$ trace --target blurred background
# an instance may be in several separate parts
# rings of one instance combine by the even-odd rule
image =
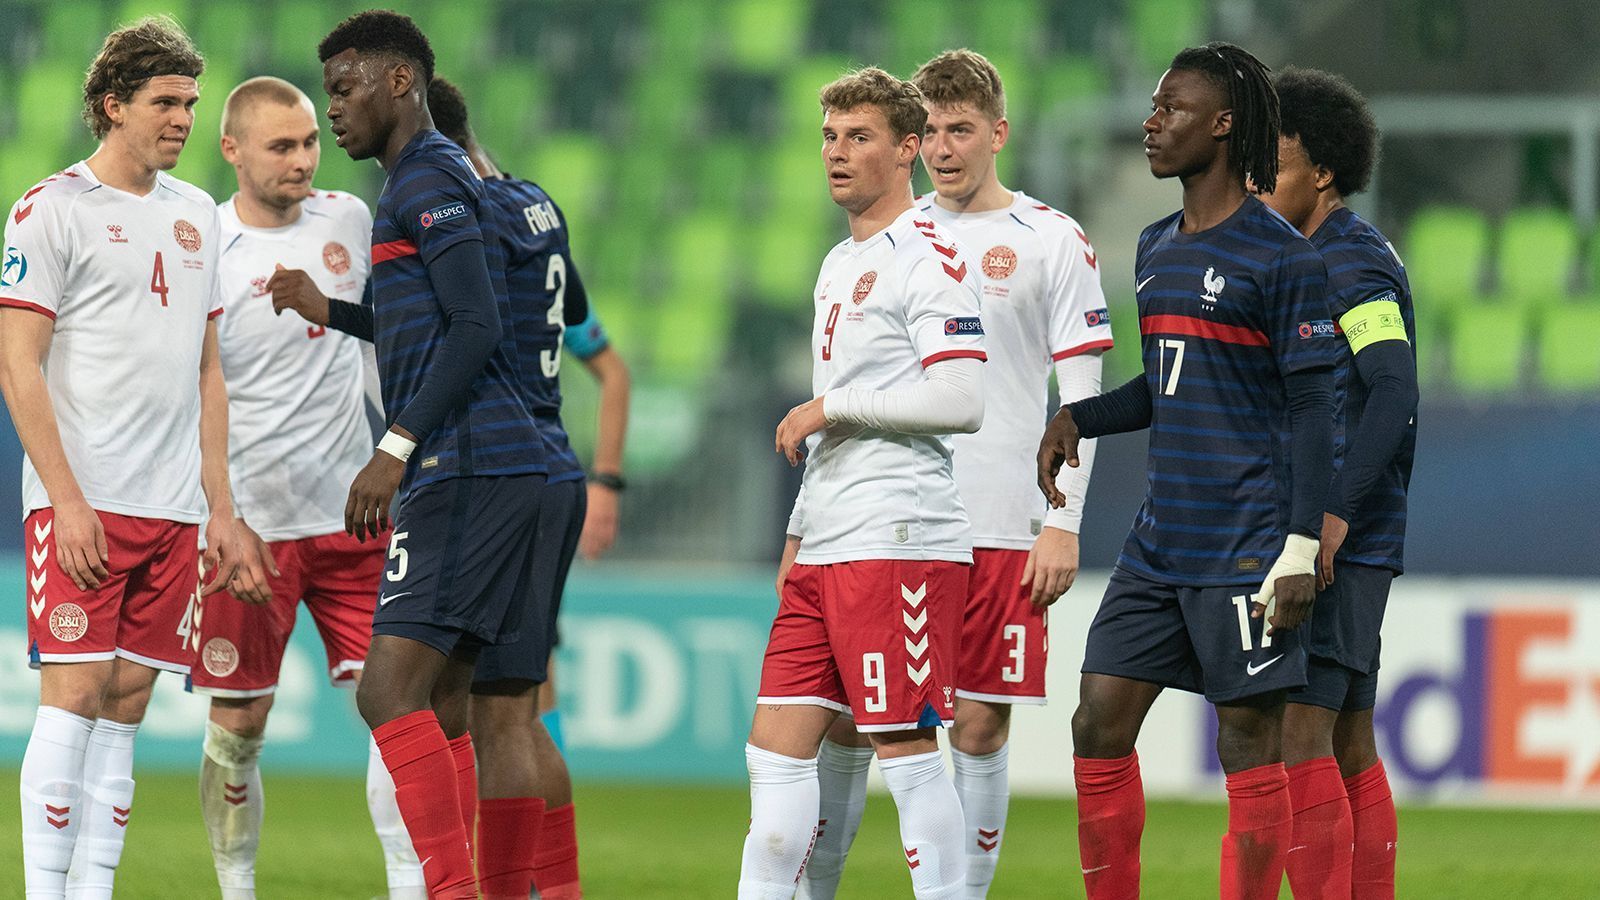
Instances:
[[[1398,785],[1414,800],[1600,805],[1600,286],[1600,63],[1593,54],[1600,4],[1485,0],[984,0],[784,0],[396,2],[431,35],[440,72],[464,87],[479,138],[509,172],[544,184],[569,216],[576,260],[615,345],[635,374],[621,542],[603,564],[580,564],[570,589],[562,688],[575,770],[581,778],[743,781],[740,752],[771,611],[771,571],[799,475],[770,450],[781,414],[809,397],[809,296],[822,255],[848,231],[824,189],[817,88],[849,68],[871,62],[906,77],[936,51],[965,45],[988,55],[1004,76],[1013,138],[999,160],[1002,180],[1076,216],[1096,246],[1118,345],[1105,356],[1108,387],[1140,370],[1131,260],[1138,231],[1180,205],[1179,184],[1151,179],[1138,143],[1151,89],[1176,50],[1217,38],[1241,43],[1275,69],[1291,63],[1339,71],[1371,98],[1385,135],[1377,180],[1351,204],[1389,234],[1407,266],[1415,297],[1423,393],[1406,562],[1390,607],[1378,722]],[[236,82],[259,73],[288,77],[323,105],[316,42],[359,4],[330,0],[0,1],[0,195],[9,199],[94,149],[80,118],[82,74],[108,29],[147,13],[169,13],[186,26],[208,59],[195,131],[175,173],[225,199],[236,184],[215,146],[222,98]],[[1084,629],[1144,491],[1144,436],[1133,434],[1102,442],[1083,526],[1083,577],[1055,611],[1054,707],[1020,714],[1013,758],[1019,791],[1071,791],[1062,759]],[[366,756],[348,701],[322,684],[314,635],[300,634],[288,663],[267,754],[277,765],[355,770]],[[19,760],[38,694],[24,663],[20,515],[0,523],[0,763]],[[1215,797],[1206,712],[1189,697],[1159,703],[1142,748],[1152,791]],[[200,707],[172,681],[141,738],[141,765],[184,767],[197,758]],[[318,183],[376,201],[383,175],[373,163],[354,163],[327,140]],[[567,422],[586,459],[595,423],[593,382],[569,365]],[[20,450],[9,427],[0,430],[0,503],[18,504]]]

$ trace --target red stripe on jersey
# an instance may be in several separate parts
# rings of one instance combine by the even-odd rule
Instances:
[[[970,358],[987,361],[986,353],[980,350],[966,349],[955,349],[935,353],[922,360],[922,365],[926,368],[936,363],[955,358]]]
[[[213,319],[223,314],[224,309],[220,307],[209,312],[206,319],[210,320]]]
[[[1051,354],[1052,361],[1058,361],[1095,350],[1110,349],[1113,345],[1113,340],[1108,338],[1093,341],[1078,345]]]
[[[0,307],[6,307],[30,310],[54,320],[56,316],[55,312],[41,305],[17,298],[0,297]]]
[[[374,266],[379,263],[417,254],[418,250],[415,244],[406,239],[372,245],[371,262]]]
[[[1227,325],[1185,315],[1164,314],[1141,317],[1141,333],[1147,335],[1160,333],[1189,335],[1238,345],[1267,347],[1271,345],[1267,335],[1253,328]]]

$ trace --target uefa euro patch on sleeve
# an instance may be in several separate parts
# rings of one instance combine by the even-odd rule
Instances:
[[[1334,322],[1330,320],[1313,320],[1298,324],[1298,335],[1302,340],[1331,337],[1336,333]]]
[[[979,317],[952,317],[946,319],[944,325],[944,334],[965,336],[974,335],[983,335],[984,331]]]
[[[1099,308],[1101,309],[1089,310],[1084,313],[1086,324],[1090,327],[1095,327],[1103,325],[1109,325],[1111,319],[1108,308]]]
[[[1394,293],[1390,291],[1356,306],[1341,316],[1339,322],[1353,353],[1358,353],[1366,347],[1374,343],[1387,340],[1397,340],[1409,342],[1403,318]]]
[[[456,202],[431,209],[424,212],[419,216],[419,223],[425,229],[429,228],[436,224],[457,218],[467,213],[466,203]]]

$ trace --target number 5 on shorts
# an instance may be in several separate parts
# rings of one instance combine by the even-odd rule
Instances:
[[[885,658],[882,652],[863,653],[863,682],[866,687],[875,691],[876,697],[869,696],[865,701],[864,706],[865,711],[871,713],[881,713],[887,710],[886,697]]]
[[[394,571],[385,571],[387,581],[398,582],[404,580],[407,573],[408,561],[408,551],[404,548],[399,546],[400,542],[408,536],[409,532],[393,532],[387,558],[398,561]]]

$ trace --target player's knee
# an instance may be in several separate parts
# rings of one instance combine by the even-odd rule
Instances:
[[[402,716],[423,708],[420,704],[408,703],[395,691],[385,688],[378,679],[368,679],[362,681],[357,690],[357,710],[370,729],[375,729]]]
[[[1283,761],[1282,729],[1283,723],[1281,703],[1274,708],[1270,703],[1266,705],[1219,707],[1217,745],[1218,760],[1226,772],[1235,772]]]
[[[1010,710],[1010,705],[992,704],[979,701],[957,701],[955,721],[950,737],[952,747],[970,755],[986,755],[998,751],[1008,741]]]
[[[272,695],[241,700],[229,698],[212,698],[210,713],[210,719],[234,735],[249,739],[259,738],[264,732],[272,703]]]
[[[1371,710],[1366,710],[1363,721],[1357,721],[1353,726],[1346,721],[1352,714],[1346,713],[1340,715],[1340,726],[1335,729],[1333,751],[1343,777],[1349,778],[1366,771],[1379,762],[1379,758],[1371,717]]]
[[[1114,707],[1085,696],[1073,714],[1072,727],[1074,750],[1077,755],[1091,758],[1116,759],[1132,754],[1137,737],[1137,723],[1129,721],[1127,716],[1119,715]]]

